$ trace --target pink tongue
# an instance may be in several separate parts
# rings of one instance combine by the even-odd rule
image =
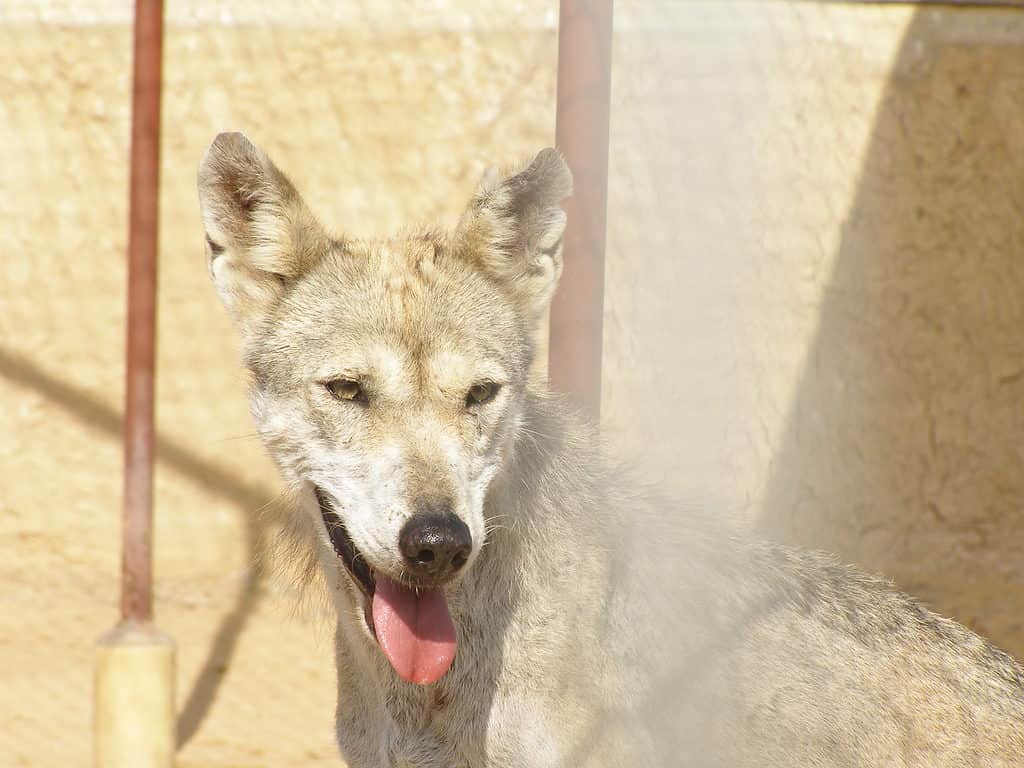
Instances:
[[[410,682],[423,685],[434,683],[447,672],[454,658],[456,647],[455,629],[442,590],[438,588],[417,593],[377,573],[372,606],[372,619],[378,642],[383,652],[399,676]]]

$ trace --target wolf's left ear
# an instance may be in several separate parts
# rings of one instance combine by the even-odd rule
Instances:
[[[562,238],[567,217],[559,203],[572,193],[572,175],[562,157],[555,149],[548,148],[541,151],[524,170],[502,178],[490,170],[486,173],[455,231],[455,248],[505,284],[526,310],[538,316],[544,311],[552,296],[562,269]]]
[[[330,240],[304,203],[292,184],[261,150],[240,133],[219,133],[201,160],[198,179],[199,195],[211,274],[222,301],[244,333],[250,331],[264,319],[291,281],[298,277],[321,258],[330,246]]]

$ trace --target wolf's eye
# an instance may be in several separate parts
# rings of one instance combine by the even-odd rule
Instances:
[[[325,382],[324,385],[331,395],[337,399],[342,401],[365,402],[366,398],[361,386],[359,382],[351,379],[346,379],[340,378]]]
[[[466,402],[467,406],[481,405],[490,401],[496,396],[500,388],[499,384],[492,382],[481,382],[472,386],[467,393]]]

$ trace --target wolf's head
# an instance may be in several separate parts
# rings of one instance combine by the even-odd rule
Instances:
[[[524,170],[505,176],[487,173],[452,233],[426,232],[368,242],[330,237],[316,221],[293,186],[262,151],[237,132],[219,134],[200,163],[199,190],[211,272],[216,288],[242,334],[245,361],[252,374],[251,405],[258,429],[287,482],[296,489],[321,545],[344,564],[351,596],[362,606],[367,625],[399,675],[415,682],[432,682],[445,673],[455,653],[454,631],[443,586],[471,565],[487,534],[484,499],[517,430],[531,360],[534,326],[546,307],[559,277],[565,215],[559,204],[571,191],[571,175],[556,150],[542,150]]]

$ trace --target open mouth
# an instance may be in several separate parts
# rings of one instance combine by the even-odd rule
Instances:
[[[334,510],[329,501],[319,487],[314,487],[321,514],[334,550],[352,577],[356,585],[360,587],[368,599],[372,600],[375,594],[376,582],[374,573],[365,559],[355,546],[341,518]],[[373,628],[372,620],[368,625]]]
[[[319,508],[334,551],[356,585],[366,598],[363,602],[364,615],[367,625],[388,661],[400,677],[410,682],[423,685],[434,683],[446,674],[454,659],[456,648],[456,630],[449,611],[445,594],[441,587],[425,588],[413,587],[375,571],[355,545],[342,520],[325,493],[318,487],[314,486]]]

